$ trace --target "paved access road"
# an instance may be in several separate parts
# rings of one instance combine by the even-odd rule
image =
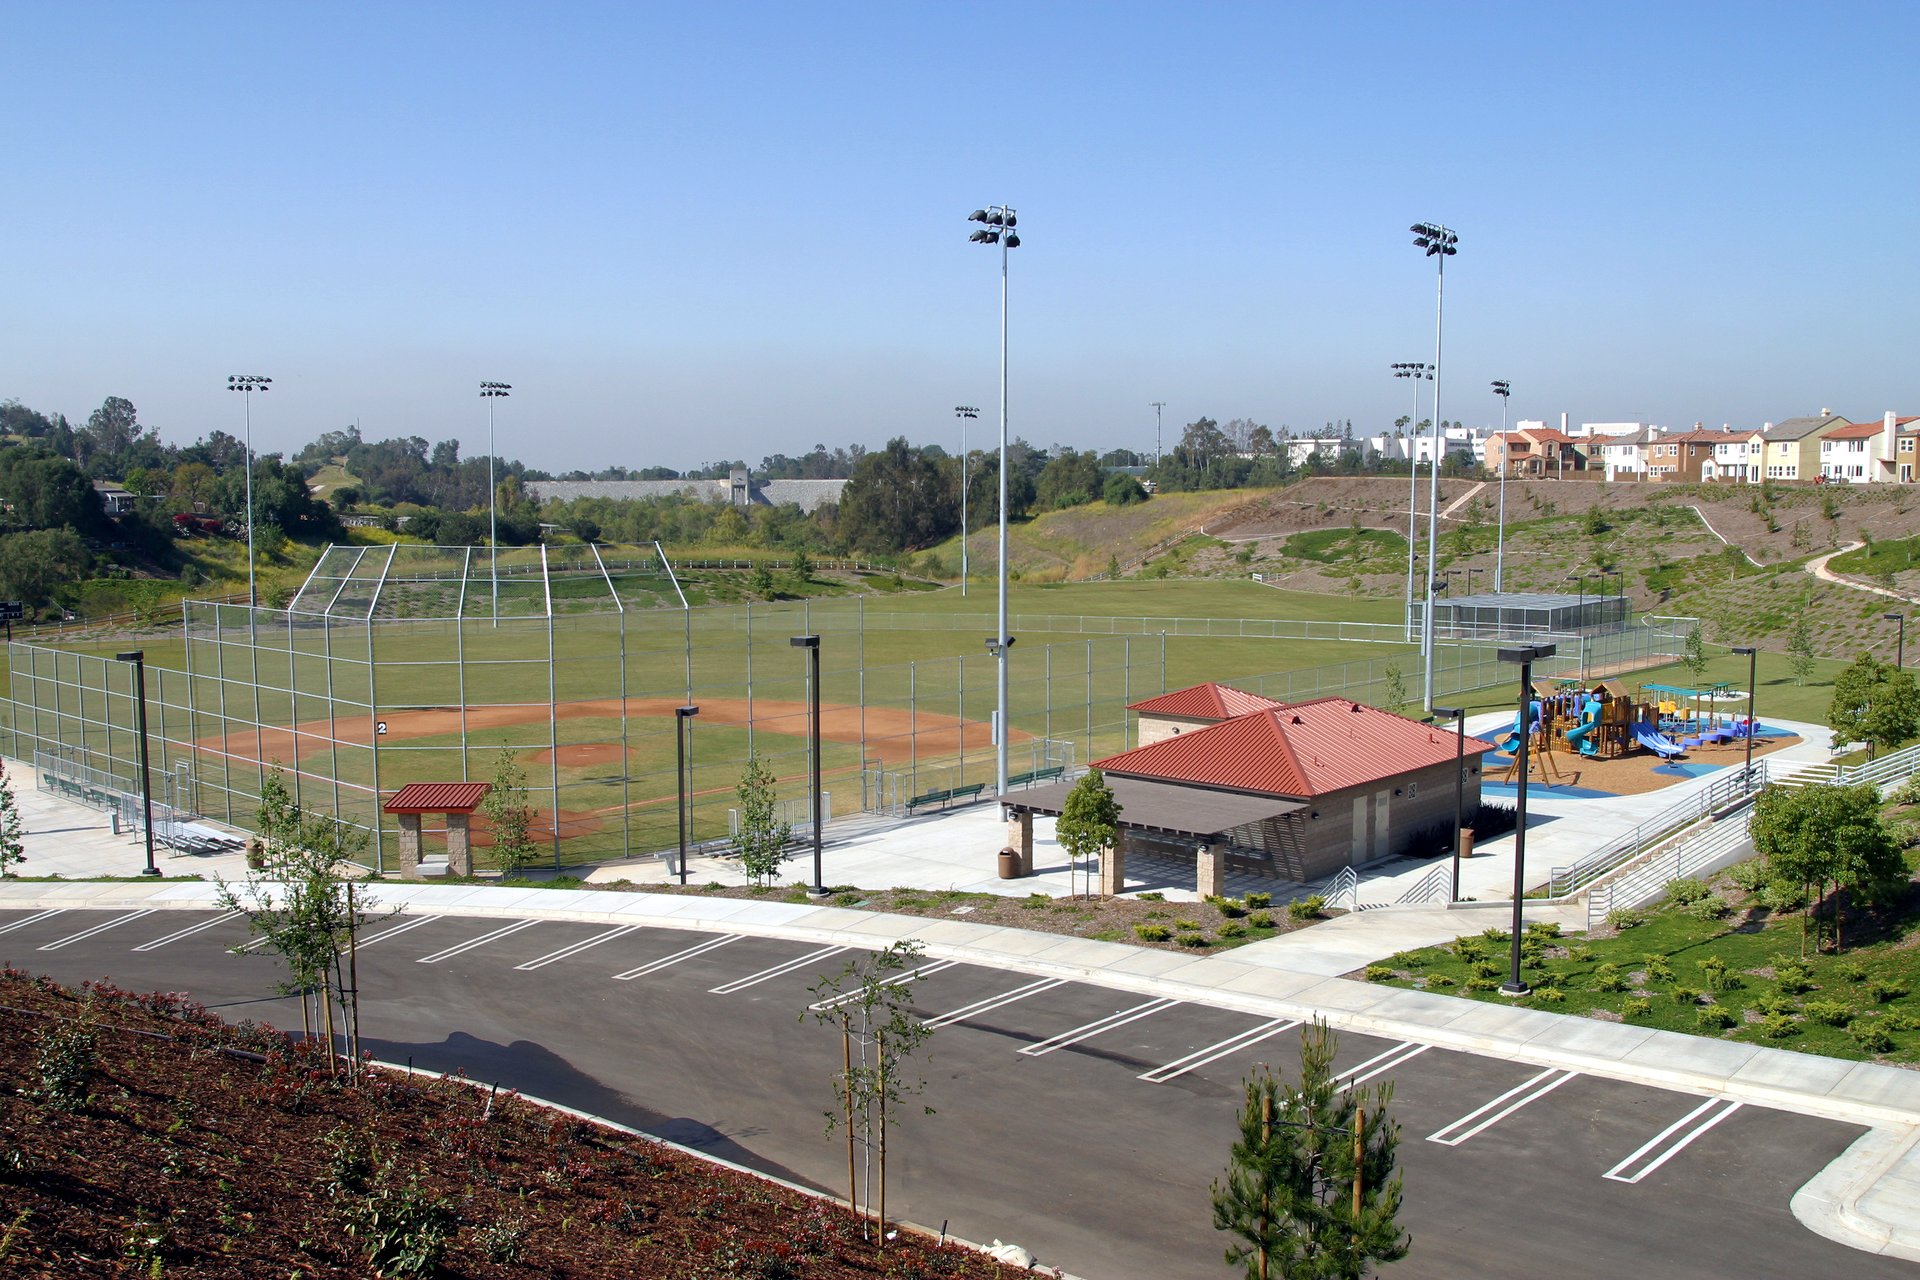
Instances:
[[[896,1173],[889,1208],[972,1239],[1019,1241],[1050,1263],[1095,1280],[1220,1280],[1222,1239],[1211,1228],[1207,1186],[1224,1166],[1244,1074],[1257,1061],[1296,1065],[1298,1028],[1245,1014],[962,964],[937,963],[914,995],[921,1016],[937,1024],[926,1099],[937,1115],[909,1114],[889,1146]],[[364,1038],[376,1056],[508,1085],[798,1180],[842,1191],[844,1148],[822,1134],[838,1037],[804,1018],[808,986],[856,953],[795,942],[698,931],[453,916],[402,916],[368,927],[360,954]],[[1789,1213],[1789,1196],[1860,1134],[1860,1127],[1351,1033],[1341,1038],[1339,1066],[1355,1079],[1393,1079],[1413,1255],[1387,1274],[1415,1277],[1860,1277],[1920,1277],[1920,1266],[1853,1251],[1808,1232]],[[207,912],[0,911],[0,959],[69,982],[106,976],[127,987],[186,991],[230,1017],[298,1025],[297,1008],[270,995],[276,962],[225,950],[246,938],[242,921]]]

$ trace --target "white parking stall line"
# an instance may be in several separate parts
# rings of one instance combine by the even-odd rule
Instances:
[[[824,948],[709,990],[710,994],[731,994],[766,981],[782,976],[809,964],[851,950],[843,945]]]
[[[1607,1179],[1635,1184],[1659,1168],[1698,1138],[1741,1108],[1745,1103],[1724,1099],[1711,1099],[1674,1123],[1603,1175]],[[1661,1153],[1629,1176],[1627,1171],[1657,1150]],[[1662,1152],[1661,1146],[1677,1135],[1677,1139]]]
[[[359,940],[356,945],[357,949],[362,949],[413,929],[446,918],[442,915],[428,915],[414,918],[404,923],[383,931],[368,938]]]
[[[242,913],[235,911],[226,913],[132,948],[133,952],[147,952],[194,935],[239,917]]]
[[[1111,1014],[1106,1017],[1021,1049],[1017,1052],[1024,1056],[1041,1056],[1072,1045],[1106,1031],[1120,1027],[1181,1003],[1177,1000],[1164,998]]]
[[[1141,1074],[1138,1079],[1154,1083],[1163,1083],[1301,1025],[1301,1020],[1277,1018],[1195,1051],[1175,1061]]]
[[[1026,985],[1000,995],[987,997],[947,1013],[923,1021],[923,1026],[933,1030],[982,1014],[995,1010],[1003,1006],[1064,985],[1066,979],[1048,980],[1043,979]]]
[[[625,981],[648,975],[670,966],[689,960],[723,946],[739,941],[744,935],[728,934],[706,941],[625,972],[613,975],[613,980]]]
[[[883,986],[900,986],[955,966],[957,961],[944,960],[930,963],[905,972],[887,981]],[[861,992],[856,990],[809,1005],[809,1011],[819,1012],[861,999]]]
[[[1450,1146],[1458,1145],[1579,1075],[1577,1072],[1559,1068],[1549,1068],[1432,1134],[1427,1140]]]
[[[544,956],[515,966],[516,970],[535,970],[557,961],[571,957],[599,944],[637,931],[641,926],[625,926],[612,929]]]
[[[1431,1045],[1403,1042],[1334,1077],[1338,1091],[1345,1091],[1365,1083],[1375,1077],[1397,1067],[1428,1050]]]
[[[454,957],[498,939],[520,931],[539,923],[538,919],[529,919],[517,922],[419,959],[417,963],[430,964]]]
[[[0,927],[0,934],[8,933],[65,913],[65,909],[43,910],[22,919]]]
[[[39,947],[39,951],[49,951],[62,948],[70,944],[84,940],[128,922],[153,914],[153,909],[142,909],[124,915]]]

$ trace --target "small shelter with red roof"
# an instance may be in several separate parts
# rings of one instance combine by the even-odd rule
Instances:
[[[1388,857],[1446,847],[1456,801],[1456,752],[1460,753],[1463,813],[1470,817],[1480,805],[1481,758],[1494,744],[1393,714],[1341,697],[1258,708],[1091,762],[1104,773],[1121,806],[1121,838],[1102,866],[1103,891],[1119,892],[1127,850],[1195,860],[1197,893],[1221,894],[1227,868],[1304,883]],[[1072,784],[1065,782],[1003,797],[1025,870],[1031,864],[1031,819],[1034,813],[1059,815]],[[1193,693],[1195,703],[1174,701],[1175,708],[1202,705],[1209,695],[1187,689],[1139,705],[1152,706]]]
[[[1242,715],[1283,706],[1281,702],[1224,685],[1209,682],[1128,705],[1138,718],[1138,744],[1143,746]]]
[[[472,875],[470,817],[492,786],[488,783],[410,783],[383,804],[383,811],[397,816],[399,829],[399,875],[405,879],[421,879],[424,869],[441,874]],[[421,858],[422,815],[443,813],[447,820],[447,857],[444,865]]]

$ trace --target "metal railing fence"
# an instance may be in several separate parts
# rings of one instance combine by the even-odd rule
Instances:
[[[1700,790],[1609,841],[1571,865],[1551,868],[1548,895],[1553,898],[1567,897],[1622,866],[1675,839],[1717,813],[1756,795],[1768,782],[1767,760],[1756,761],[1750,776],[1744,768],[1729,768]]]

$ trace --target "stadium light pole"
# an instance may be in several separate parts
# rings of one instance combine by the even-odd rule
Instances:
[[[1736,646],[1731,648],[1732,654],[1748,656],[1750,661],[1748,710],[1746,738],[1745,767],[1743,775],[1743,790],[1751,790],[1751,766],[1755,725],[1754,708],[1757,680],[1757,646]]]
[[[1519,664],[1519,742],[1516,755],[1518,778],[1517,788],[1514,885],[1512,899],[1510,971],[1509,981],[1500,988],[1504,995],[1524,996],[1531,990],[1521,977],[1526,819],[1528,784],[1528,747],[1533,725],[1530,713],[1532,662],[1557,653],[1557,644],[1497,649],[1498,660]]]
[[[492,625],[497,628],[498,619],[497,530],[497,481],[495,477],[495,415],[491,399],[509,397],[511,384],[492,382],[481,382],[480,397],[488,399],[489,431],[488,460],[489,482],[489,547],[492,606]]]
[[[1441,403],[1441,365],[1444,307],[1444,266],[1446,258],[1457,254],[1457,234],[1442,225],[1422,222],[1412,225],[1413,245],[1424,250],[1426,256],[1438,258],[1436,305],[1436,341],[1433,365],[1433,447],[1430,465],[1429,551],[1427,593],[1430,611],[1433,592],[1433,568],[1437,555],[1438,483],[1442,450]],[[1435,656],[1431,625],[1423,628],[1424,703],[1430,716],[1433,708],[1433,671]]]
[[[697,704],[676,707],[676,746],[678,809],[678,842],[679,854],[678,871],[679,883],[684,886],[687,882],[689,833],[688,812],[688,740],[691,730],[691,720],[700,713]]]
[[[1021,243],[1014,229],[1017,225],[1016,211],[1004,205],[975,210],[967,220],[984,224],[969,235],[970,242],[1001,247],[1001,344],[999,480],[999,536],[997,649],[996,770],[996,795],[1006,795],[1008,788],[1008,716],[1009,678],[1008,657],[1012,642],[1008,634],[1008,271],[1009,251]]]
[[[1508,405],[1511,391],[1510,381],[1497,380],[1491,383],[1494,392],[1502,400],[1502,413],[1498,510],[1498,523],[1496,564],[1494,576],[1496,595],[1504,591],[1504,492],[1509,454],[1507,439]]]
[[[1882,615],[1884,620],[1898,622],[1899,628],[1896,657],[1896,669],[1904,669],[1904,614],[1890,612]]]
[[[1162,412],[1166,402],[1155,401],[1149,404],[1156,409],[1156,446],[1154,458],[1156,467],[1161,458],[1162,438]]]
[[[979,408],[971,406],[955,406],[955,414],[961,420],[962,520],[962,597],[968,596],[969,568],[968,527],[968,508],[970,469],[970,459],[967,443],[966,420],[978,418]]]
[[[1409,431],[1407,436],[1409,459],[1409,524],[1408,539],[1409,553],[1406,592],[1405,615],[1408,641],[1412,639],[1412,628],[1415,574],[1415,547],[1417,543],[1417,451],[1418,409],[1421,381],[1432,379],[1425,363],[1397,363],[1389,365],[1395,377],[1413,380],[1414,398],[1412,416],[1408,419]]]
[[[155,863],[148,728],[144,674],[144,650],[116,653],[116,660],[129,663],[133,666],[141,780],[146,859],[146,866],[139,874],[157,877],[161,874]]]
[[[823,827],[820,802],[822,782],[820,719],[820,636],[813,634],[790,638],[790,646],[808,650],[810,787],[809,810],[812,827],[813,882],[806,891],[810,898],[821,899],[828,895],[823,882],[822,857]]]
[[[242,393],[245,401],[245,432],[244,445],[246,480],[245,494],[247,527],[249,604],[252,610],[258,607],[254,554],[254,513],[252,489],[251,418],[251,393],[256,390],[263,392],[271,390],[272,378],[246,375],[228,377],[227,390]]]
[[[1465,709],[1434,707],[1434,714],[1454,720],[1456,724],[1457,745],[1456,754],[1456,802],[1452,841],[1452,860],[1451,901],[1459,901],[1460,892],[1461,833],[1464,816],[1464,767]]]

